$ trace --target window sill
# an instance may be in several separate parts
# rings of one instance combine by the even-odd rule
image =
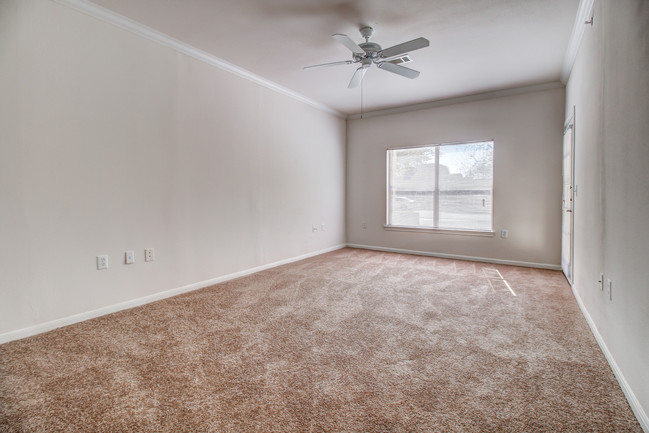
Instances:
[[[467,230],[445,229],[431,228],[400,226],[384,225],[384,230],[395,231],[418,232],[424,233],[435,234],[440,234],[461,235],[468,236],[491,237],[495,236],[495,231]]]

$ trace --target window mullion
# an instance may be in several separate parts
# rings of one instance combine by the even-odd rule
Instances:
[[[434,179],[433,205],[433,228],[439,228],[439,155],[439,146],[435,146],[435,161],[434,168],[435,172]]]

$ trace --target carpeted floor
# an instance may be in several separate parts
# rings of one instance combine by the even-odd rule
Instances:
[[[120,312],[0,346],[0,432],[500,432],[642,432],[560,272],[350,249],[344,249],[137,308]]]

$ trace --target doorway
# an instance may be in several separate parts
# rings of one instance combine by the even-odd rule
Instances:
[[[573,284],[573,247],[574,207],[574,147],[575,125],[575,110],[574,106],[564,126],[563,143],[563,169],[562,220],[561,265],[563,272],[570,284]]]

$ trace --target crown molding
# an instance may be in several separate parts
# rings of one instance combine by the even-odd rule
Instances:
[[[203,62],[229,72],[254,83],[309,105],[320,110],[345,119],[346,115],[341,112],[282,86],[197,48],[151,28],[109,10],[103,7],[86,0],[51,0],[57,3],[135,34],[155,42]]]
[[[580,1],[572,31],[564,58],[561,70],[560,81],[565,84],[567,83],[569,76],[574,65],[587,24],[586,23],[592,16],[594,0],[580,0]]]
[[[457,104],[484,100],[527,93],[556,89],[566,87],[561,82],[557,81],[552,82],[532,85],[498,90],[445,99],[443,99],[416,104],[390,108],[363,113],[362,118],[374,117],[378,116],[408,112]],[[348,120],[362,119],[360,114],[346,116]]]

